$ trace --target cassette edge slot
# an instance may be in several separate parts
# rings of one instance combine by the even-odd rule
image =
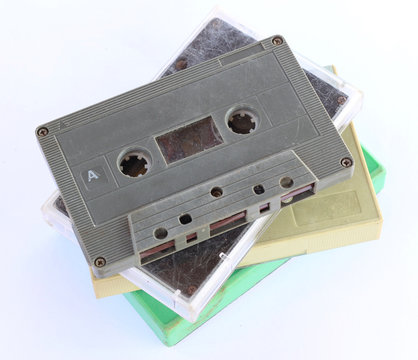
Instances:
[[[280,201],[286,200],[288,198],[297,194],[289,195],[291,196],[285,197],[289,194],[301,189],[304,189],[310,185],[312,189],[314,184],[309,184],[295,190],[289,191],[290,192],[283,195],[275,194],[269,197],[270,201],[278,201],[280,195]],[[213,212],[217,212],[225,208],[225,206],[221,206],[217,208],[209,210],[193,216],[194,222],[198,222],[198,219],[208,215]],[[215,200],[211,203],[212,204],[208,203],[202,206],[197,207],[193,209],[187,210],[187,213],[193,213],[194,210],[199,209],[204,209],[217,201]],[[246,197],[240,197],[239,201],[244,201],[258,195],[256,195],[251,190]],[[147,225],[147,229],[141,228],[144,233],[148,229],[158,227],[162,222],[157,222],[150,225]],[[280,189],[280,185],[273,185],[275,186],[265,187],[264,185],[264,192],[277,188]],[[299,176],[291,177],[294,181],[308,175],[306,173]],[[235,195],[240,192],[245,191],[243,188],[227,195],[230,196]],[[169,231],[177,227],[178,225],[177,223],[175,226],[169,227],[166,229]],[[135,229],[141,226],[137,225],[139,221],[132,223],[132,227],[135,223]],[[263,199],[253,205],[255,206],[259,203],[263,203]],[[169,216],[169,219],[172,219],[179,216]],[[202,225],[195,228],[196,230],[202,227]],[[150,219],[149,218],[141,220],[141,222]],[[161,214],[155,214],[157,215],[152,215],[152,217],[160,215]],[[139,232],[134,230],[136,234]],[[256,186],[261,184],[257,183]],[[193,202],[191,199],[189,202]],[[271,180],[274,176],[270,178]],[[250,188],[253,189],[253,187]]]
[[[224,190],[230,188],[234,187],[238,184],[244,182],[253,183],[257,185],[261,183],[258,181],[253,181],[250,179],[259,176],[259,171],[245,178],[240,179],[230,183],[225,186],[221,186],[216,182],[219,186],[215,186],[214,184],[208,185],[209,191],[202,191],[202,194],[180,203],[175,203],[173,206],[169,207],[164,206],[164,210],[156,212],[157,213],[149,216],[149,217],[141,219],[131,220],[133,226],[137,227],[141,226],[136,224],[144,221],[149,222],[152,217],[156,217],[171,211],[179,206],[182,206],[188,203],[196,204],[200,199],[207,197],[210,193],[210,189],[213,189],[215,187],[219,187]],[[263,172],[271,171],[277,168],[287,164],[291,162],[296,162],[295,166],[285,170],[284,173],[292,172],[299,169],[304,167],[300,162],[297,162],[297,158],[292,158],[282,163],[266,168]],[[237,190],[228,192],[228,196],[234,195],[243,189],[239,189]],[[267,181],[277,177],[277,174],[269,177],[263,181]],[[201,205],[193,207],[188,211],[196,210],[201,207]],[[307,173],[301,175],[293,178],[296,179],[307,174]],[[158,222],[148,226],[154,226],[158,224]],[[212,203],[216,201],[216,199],[211,200]],[[161,201],[168,201],[166,198]],[[206,201],[203,205],[207,205]],[[175,195],[169,196],[174,197]]]
[[[236,227],[245,223],[246,222],[247,210],[244,210],[233,215],[212,223],[209,225],[210,237],[212,237],[224,232],[231,230]],[[174,252],[176,248],[176,238],[175,238],[164,243],[147,249],[139,253],[141,260],[151,255],[154,255],[162,250],[165,252],[159,255],[167,254],[165,250],[167,248],[172,248]],[[280,202],[285,201],[288,199],[304,193],[310,192],[315,188],[313,183],[294,190],[280,197]],[[186,243],[198,240],[197,231],[196,231],[186,235]],[[268,202],[259,206],[260,213],[265,212],[265,209],[269,210],[271,202]]]
[[[216,236],[222,233],[232,229],[246,222],[247,211],[245,210],[238,213],[213,223],[209,225],[210,237]],[[168,251],[173,253],[176,249],[176,239],[172,239],[164,243],[143,251],[139,253],[140,258],[143,265],[157,258],[168,254]],[[310,184],[292,191],[285,195],[281,196],[280,201],[284,201],[295,196],[314,190],[314,184]],[[197,232],[194,232],[186,236],[186,243],[189,243],[198,240]],[[259,206],[260,213],[270,209],[270,202],[269,202]]]
[[[250,207],[260,206],[267,203],[270,205],[271,202],[279,204],[290,197],[290,196],[284,199],[281,198],[291,192],[291,196],[297,196],[293,193],[300,189],[304,190],[300,192],[308,191],[307,186],[310,186],[311,191],[314,187],[314,183],[312,178],[309,173],[307,174],[303,174],[298,177],[294,177],[295,180],[302,177],[306,177],[306,180],[301,183],[300,187],[281,194],[276,194],[267,198],[263,202],[262,198],[261,200],[251,205]],[[210,203],[203,207],[204,212],[196,216],[193,214],[194,224],[199,224],[188,230],[191,232],[195,232],[201,229],[205,228],[205,224],[199,220],[211,213],[223,210],[228,209],[228,205],[227,207],[221,205],[216,209],[210,208]],[[138,231],[134,231],[134,237],[138,248],[138,244],[146,239],[154,239],[153,233],[152,229],[159,228],[160,222],[143,228]],[[179,224],[176,223],[177,216],[170,216],[168,220],[172,225],[175,221],[175,224],[164,228],[168,233],[176,229],[179,229]],[[234,204],[229,206],[230,207],[238,203],[245,203],[246,200],[253,196],[252,194],[245,197],[241,197],[234,202]],[[180,234],[178,230],[177,230],[171,236],[177,239],[182,237],[184,233],[189,232],[185,230]],[[248,205],[242,209],[237,212],[247,210]],[[223,219],[221,219],[211,222],[214,223]],[[136,240],[139,238],[143,239],[140,241]],[[308,185],[301,185],[304,183]],[[275,186],[279,187],[280,185]]]

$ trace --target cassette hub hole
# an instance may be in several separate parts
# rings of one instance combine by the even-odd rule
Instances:
[[[256,117],[251,111],[240,109],[232,112],[228,119],[228,126],[234,133],[241,134],[248,134],[256,129]]]
[[[162,240],[166,238],[168,234],[167,230],[164,228],[157,228],[154,232],[154,237],[159,240]]]
[[[292,187],[294,183],[292,178],[288,177],[285,177],[281,178],[279,183],[282,188],[287,188],[285,189]]]
[[[212,196],[217,198],[222,196],[223,194],[223,190],[219,187],[214,187],[213,189],[212,187],[211,194]]]
[[[192,222],[192,218],[190,214],[184,214],[185,215],[181,215],[179,218],[180,223],[184,225],[188,224]]]
[[[149,168],[149,163],[146,157],[140,152],[130,152],[124,155],[120,161],[120,171],[125,175],[129,177],[137,177],[142,176],[146,174]]]
[[[264,187],[262,187],[264,186],[260,184],[253,187],[254,194],[255,193],[257,195],[263,194],[265,191]]]

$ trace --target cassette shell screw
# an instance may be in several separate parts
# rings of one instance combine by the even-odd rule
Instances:
[[[189,295],[193,295],[196,292],[197,288],[195,285],[190,285],[187,290],[187,292]]]
[[[282,44],[283,43],[283,39],[279,36],[275,36],[272,40],[272,43],[277,46]]]
[[[99,268],[100,268],[106,265],[106,261],[105,258],[101,257],[99,257],[94,260],[94,265]]]
[[[187,59],[183,57],[178,59],[175,64],[175,69],[179,71],[179,70],[183,70],[186,69],[188,65],[187,60]]]
[[[48,135],[49,131],[48,128],[44,127],[42,127],[37,130],[37,134],[39,137],[43,137],[47,135]]]
[[[353,163],[352,159],[351,159],[347,157],[344,158],[340,161],[342,162],[340,162],[343,167],[348,168],[352,166],[353,164]]]
[[[337,102],[339,105],[343,105],[347,100],[348,99],[344,96],[340,96],[337,98]]]

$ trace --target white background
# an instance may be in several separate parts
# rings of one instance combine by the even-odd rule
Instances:
[[[40,206],[56,187],[35,140],[34,129],[38,125],[136,87],[149,81],[205,17],[215,4],[210,1],[120,1],[114,4],[104,1],[4,1],[0,3],[0,126],[2,284],[0,302],[0,359],[79,359],[200,358],[361,359],[418,359],[418,280],[417,189],[418,185],[417,90],[417,12],[413,2],[321,1],[233,1],[222,3],[224,10],[235,15],[241,22],[265,36],[281,32],[293,48],[319,64],[336,64],[340,74],[365,92],[364,109],[355,121],[360,139],[387,168],[388,174],[385,190],[378,196],[385,220],[381,240],[294,259],[263,281],[173,348],[166,348],[121,295],[96,301],[92,291],[86,263],[79,249],[47,226],[42,220]]]

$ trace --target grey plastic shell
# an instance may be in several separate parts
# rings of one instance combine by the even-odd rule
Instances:
[[[104,277],[141,264],[138,253],[174,241],[176,251],[195,244],[184,241],[188,234],[197,233],[199,242],[208,238],[210,225],[231,215],[246,211],[245,222],[252,221],[261,216],[259,206],[270,202],[270,210],[265,215],[280,209],[282,196],[296,188],[313,184],[316,191],[349,178],[352,174],[352,167],[344,168],[340,160],[351,156],[306,77],[283,38],[283,44],[273,46],[273,37],[231,52],[70,115],[43,125],[49,131],[46,136],[37,136],[73,221],[75,231],[89,264],[95,265],[95,259],[104,258],[101,267],[92,266],[97,277]],[[211,115],[223,139],[223,144],[168,165],[159,150],[155,137],[202,119]],[[144,151],[152,159],[149,173],[140,178],[128,178],[120,172],[118,161],[122,155],[131,149]],[[248,135],[235,134],[227,127],[226,114],[240,106],[256,110],[258,119],[257,128]],[[84,174],[91,169],[102,181],[89,188]],[[282,176],[290,176],[295,181],[291,189],[283,189],[277,184]],[[212,198],[209,190],[215,185],[224,188],[221,198]],[[154,230],[160,227],[167,229],[167,238],[159,240],[154,237]],[[191,214],[193,221],[188,225],[179,224],[178,217],[184,213]],[[266,191],[259,195],[254,194],[252,187],[258,184],[264,184]]]

